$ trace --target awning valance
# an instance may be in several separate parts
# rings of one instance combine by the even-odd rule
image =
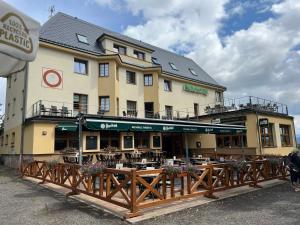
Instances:
[[[59,124],[58,124],[56,128],[58,131],[67,132],[76,132],[78,127],[78,124],[74,123],[61,123]]]
[[[245,133],[247,128],[241,126],[221,125],[206,124],[194,123],[189,124],[173,123],[164,123],[163,121],[159,121],[155,123],[151,122],[129,121],[110,120],[94,119],[86,119],[85,127],[90,130],[103,130],[126,131],[136,131],[169,132],[201,133],[208,134],[226,134],[226,133],[230,134]]]

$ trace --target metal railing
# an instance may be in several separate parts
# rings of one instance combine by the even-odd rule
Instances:
[[[224,99],[224,102],[221,104],[214,104],[212,105],[208,104],[205,108],[205,114],[212,114],[221,113],[240,110],[245,109],[251,109],[256,111],[267,112],[278,113],[288,115],[288,105],[284,104],[270,100],[252,96],[244,96],[246,97],[242,97],[233,99]]]

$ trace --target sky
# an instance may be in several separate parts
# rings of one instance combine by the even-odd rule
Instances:
[[[300,4],[300,0],[172,0],[44,0],[5,0],[10,4],[37,20],[42,24],[49,18],[48,8],[54,4],[56,12],[60,11],[106,28],[172,51],[193,59],[219,83],[227,87],[225,97],[231,98],[250,95],[257,96],[287,104],[291,115],[295,117],[296,131],[300,136]],[[3,78],[0,82],[0,101],[4,103],[5,93],[5,83]]]

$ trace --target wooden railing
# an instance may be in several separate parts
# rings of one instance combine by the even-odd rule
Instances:
[[[259,187],[258,183],[272,179],[286,179],[289,174],[287,168],[282,161],[279,163],[272,163],[268,160],[256,160],[245,162],[241,168],[234,168],[234,166],[225,163],[202,165],[197,166],[191,171],[185,171],[178,174],[168,174],[164,169],[144,170],[138,170],[129,168],[117,169],[106,169],[101,173],[93,175],[86,175],[82,173],[79,165],[69,164],[56,164],[52,165],[43,161],[36,161],[28,163],[23,163],[22,172],[23,176],[33,177],[42,180],[42,183],[49,182],[70,189],[69,195],[82,193],[125,208],[130,211],[125,217],[133,217],[141,214],[141,209],[169,202],[201,195],[212,198],[214,198],[214,192],[220,191],[245,185],[249,185],[255,187]]]

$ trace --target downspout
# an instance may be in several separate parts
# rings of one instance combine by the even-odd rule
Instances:
[[[257,122],[256,126],[257,130],[258,141],[259,145],[259,150],[261,156],[262,154],[262,148],[260,136],[262,136],[260,134],[259,123],[257,111],[255,112],[256,114],[256,118]]]
[[[82,130],[83,114],[79,113],[81,114],[78,117],[78,127],[79,143],[79,165],[82,165],[82,158],[83,148],[82,144],[83,146],[83,141]]]
[[[29,63],[27,62],[26,61],[25,70],[24,80],[23,95],[23,100],[22,113],[22,117],[21,134],[20,150],[19,163],[19,170],[23,169],[22,168],[23,159],[24,149],[24,142],[25,124],[26,117],[27,107],[26,109],[27,103],[27,98],[28,80],[28,67]]]

